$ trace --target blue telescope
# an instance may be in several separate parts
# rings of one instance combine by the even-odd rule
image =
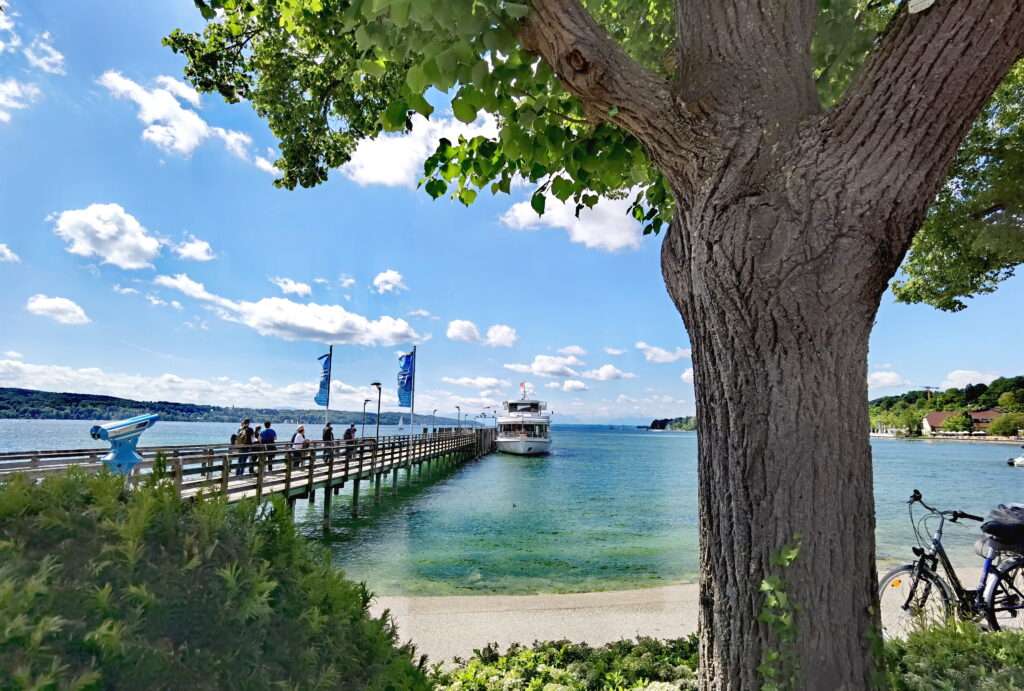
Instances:
[[[137,443],[142,433],[155,424],[160,416],[156,414],[146,414],[120,421],[91,427],[90,436],[94,439],[104,440],[111,443],[111,452],[101,459],[114,473],[127,474],[139,463],[143,460],[136,450]]]

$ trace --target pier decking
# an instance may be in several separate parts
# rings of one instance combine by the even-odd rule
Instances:
[[[146,447],[137,449],[143,460],[128,477],[133,484],[152,471],[160,456],[166,464],[166,473],[183,501],[201,494],[222,494],[231,502],[246,499],[260,500],[274,494],[283,495],[291,504],[296,498],[311,497],[318,489],[324,492],[324,528],[330,528],[330,497],[352,481],[352,515],[358,515],[360,484],[370,480],[375,503],[380,503],[383,484],[390,473],[392,494],[397,494],[400,470],[404,469],[406,486],[412,485],[414,465],[417,477],[421,481],[425,464],[428,478],[440,468],[447,468],[492,452],[495,446],[496,429],[484,428],[440,431],[433,434],[407,435],[326,442],[312,441],[307,449],[293,450],[288,443],[242,447],[226,445],[191,445]],[[0,453],[0,482],[15,473],[23,473],[33,480],[64,472],[71,467],[78,467],[89,473],[101,469],[104,449]]]

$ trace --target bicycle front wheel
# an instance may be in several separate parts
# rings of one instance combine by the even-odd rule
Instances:
[[[923,572],[916,576],[914,565],[905,565],[892,570],[879,581],[879,604],[883,636],[885,640],[904,639],[913,631],[936,625],[945,624],[953,613],[947,586],[938,576],[928,572]]]
[[[1003,564],[990,574],[985,591],[986,617],[991,630],[1024,630],[1024,558],[1017,558]]]

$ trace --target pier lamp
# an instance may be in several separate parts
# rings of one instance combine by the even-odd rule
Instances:
[[[372,382],[370,386],[374,386],[377,389],[378,397],[376,424],[375,438],[379,439],[380,416],[381,400],[381,382]]]
[[[365,424],[366,404],[373,399],[364,399],[363,406],[362,414],[362,418],[361,437],[365,437]]]
[[[431,424],[431,430],[432,434],[436,434],[435,419],[437,409],[434,409],[432,413]]]
[[[458,428],[461,432],[461,410],[460,406],[457,405],[455,406],[458,412],[457,420],[458,422]]]

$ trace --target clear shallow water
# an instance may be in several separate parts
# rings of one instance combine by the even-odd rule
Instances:
[[[321,530],[322,498],[296,503],[296,518],[302,530],[329,550],[332,561],[354,579],[365,580],[376,593],[430,595],[593,591],[655,586],[697,579],[696,437],[695,433],[556,426],[554,453],[541,459],[495,454],[465,465],[430,483],[405,490],[395,500],[387,487],[382,505],[375,507],[365,485],[361,491],[361,518],[351,520],[349,487],[332,500],[332,532],[325,538]],[[1024,500],[1024,470],[1007,467],[1004,459],[1020,452],[1018,447],[988,443],[920,442],[873,439],[877,552],[882,565],[907,561],[914,540],[904,503],[913,488],[920,489],[930,504],[984,515],[995,504]],[[84,448],[95,445],[86,435],[92,422],[0,420],[0,451],[34,448]],[[235,424],[161,422],[143,436],[145,445],[224,442],[236,428]],[[972,552],[977,526],[948,526],[944,541],[967,582],[972,584],[981,562]],[[291,435],[294,425],[275,425],[280,435]],[[319,437],[320,429],[307,424],[309,434]],[[382,433],[394,434],[394,427],[382,427]]]

